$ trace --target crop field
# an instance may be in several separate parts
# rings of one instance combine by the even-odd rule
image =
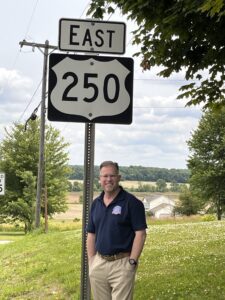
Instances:
[[[127,180],[125,181],[121,180],[120,184],[125,188],[139,188],[137,187],[141,184],[147,184],[152,186],[156,186],[156,182],[150,181],[152,182],[148,181],[131,181]],[[81,180],[69,180],[72,184],[75,181],[81,183],[83,183],[83,181]]]
[[[82,219],[82,205],[79,201],[83,194],[82,192],[69,192],[67,196],[67,202],[68,208],[66,212],[65,213],[61,213],[54,215],[54,219],[62,221],[64,220],[65,221],[77,219]],[[138,181],[126,181],[122,182],[122,187],[126,188],[137,185],[138,187]],[[177,202],[178,197],[178,193],[168,192],[164,193],[154,193],[154,195],[158,194],[159,195],[169,196],[174,198]],[[151,194],[148,192],[134,192],[135,196],[142,200],[147,196]],[[99,193],[99,192],[95,192],[94,195],[94,199]],[[151,184],[155,184],[152,181]]]

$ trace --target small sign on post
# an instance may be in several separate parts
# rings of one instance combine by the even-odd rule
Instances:
[[[125,45],[126,27],[125,23],[121,22],[113,22],[94,20],[68,19],[60,19],[59,26],[59,49],[63,51],[89,52],[96,53],[125,54]]]
[[[5,195],[5,173],[0,173],[0,195]]]

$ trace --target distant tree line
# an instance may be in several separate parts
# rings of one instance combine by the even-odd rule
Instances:
[[[153,167],[133,166],[126,167],[121,165],[120,169],[120,173],[122,176],[122,180],[141,181],[152,181],[156,182],[157,180],[161,179],[167,182],[187,183],[189,179],[190,173],[188,169],[175,169],[157,168]],[[78,165],[70,166],[72,171],[71,172],[69,179],[74,180],[83,180],[84,176],[84,166]],[[94,166],[94,177],[98,179],[99,170],[99,166]]]
[[[126,187],[126,191],[127,190],[131,192],[163,192],[161,193],[168,192],[178,192],[176,193],[182,192],[184,187],[186,187],[186,183],[178,183],[174,181],[169,184],[169,186],[168,186],[166,181],[162,179],[158,179],[154,185],[150,183],[145,183],[139,182],[137,186]],[[83,191],[84,186],[82,182],[79,182],[75,180],[73,181],[69,181],[68,184],[68,191],[71,192],[78,192]],[[93,187],[94,191],[101,191],[101,187],[99,181],[95,178]],[[122,187],[123,186],[123,182],[121,182]]]

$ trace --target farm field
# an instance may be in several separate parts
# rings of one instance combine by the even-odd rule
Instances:
[[[224,253],[225,243],[225,221],[214,221],[212,222],[187,223],[181,224],[150,225],[148,229],[148,235],[143,253],[141,257],[136,280],[136,286],[134,300],[179,300],[194,300],[199,299],[209,300],[214,299],[225,300],[225,257]],[[17,299],[21,300],[30,299],[53,299],[78,300],[80,291],[81,251],[81,224],[72,222],[65,227],[65,223],[57,222],[53,227],[51,222],[48,234],[37,232],[24,236],[17,237],[14,242],[0,246],[0,289],[1,299]]]
[[[148,184],[154,186],[156,185],[156,182],[150,181],[152,182],[148,181],[131,181],[127,180],[125,181],[121,180],[120,184],[125,188],[137,188],[141,182],[141,184]],[[71,183],[76,182],[83,183],[83,181],[81,180],[69,180]],[[168,182],[167,184],[169,184]]]
[[[80,196],[82,195],[82,192],[69,192],[67,196],[67,202],[68,208],[66,212],[64,213],[55,214],[54,217],[55,220],[66,221],[70,220],[71,221],[75,219],[82,219],[82,204],[79,203]]]
[[[82,204],[79,203],[80,199],[81,196],[82,198],[83,192],[69,192],[67,196],[67,203],[68,207],[67,212],[54,215],[54,219],[59,220],[67,220],[82,219]],[[128,188],[134,187],[135,185],[138,186],[138,181],[124,181],[120,183],[125,189]],[[170,196],[177,200],[179,193],[167,192],[165,193],[154,193],[154,195],[159,195]],[[150,192],[134,192],[135,196],[141,200],[143,200],[146,196],[150,195]],[[99,193],[99,192],[95,192],[94,195],[94,199]],[[152,181],[151,184],[155,184]]]

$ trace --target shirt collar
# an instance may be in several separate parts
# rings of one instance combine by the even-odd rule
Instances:
[[[110,204],[114,203],[120,200],[123,200],[123,197],[122,196],[124,192],[124,190],[122,186],[118,186],[120,187],[120,191],[119,192],[112,202]],[[99,199],[103,204],[103,200],[105,192],[103,191],[102,191],[99,197]]]

